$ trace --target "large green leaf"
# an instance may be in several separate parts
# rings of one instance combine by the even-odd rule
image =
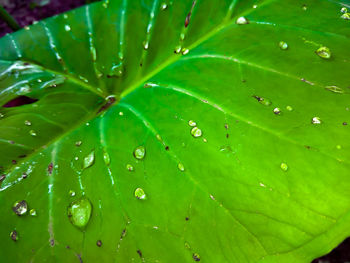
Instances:
[[[90,5],[35,24],[0,40],[1,96],[0,144],[0,164],[6,177],[2,176],[0,203],[2,213],[0,221],[1,262],[191,262],[307,262],[329,251],[350,234],[350,164],[349,121],[350,23],[345,8],[350,2],[333,0],[264,0],[181,0],[175,1],[143,0],[114,0]],[[24,202],[13,209],[14,202],[25,200],[29,209],[35,209],[37,215],[17,215]],[[32,103],[10,108],[12,101],[26,100]]]

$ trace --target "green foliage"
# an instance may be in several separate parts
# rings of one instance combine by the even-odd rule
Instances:
[[[0,203],[2,214],[0,220],[0,258],[7,262],[174,262],[307,262],[329,251],[350,234],[350,160],[349,123],[350,22],[347,18],[349,1],[325,0],[264,0],[183,0],[179,1],[139,0],[115,0],[108,2],[98,2],[41,22],[2,38],[0,42],[0,104],[7,106],[0,109],[0,165],[6,176],[1,176]],[[31,213],[15,214],[21,203]],[[27,102],[22,106],[10,107],[14,101]]]

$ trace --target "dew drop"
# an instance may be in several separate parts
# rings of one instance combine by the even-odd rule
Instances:
[[[76,195],[75,191],[71,190],[69,192],[69,196],[74,197]]]
[[[318,117],[313,117],[311,123],[314,124],[321,124],[322,122],[320,118]]]
[[[183,55],[185,55],[189,53],[189,49],[185,48],[184,47],[181,51]]]
[[[348,8],[342,7],[340,11],[342,13],[347,13],[348,10],[346,9]]]
[[[125,114],[123,112],[119,112],[119,116],[123,116]]]
[[[274,108],[273,112],[275,113],[273,114],[280,115],[281,113],[281,109],[277,107],[278,108]]]
[[[181,52],[182,48],[179,44],[178,46],[175,47],[174,53],[179,54]]]
[[[89,221],[91,216],[92,210],[92,205],[90,201],[85,197],[83,197],[73,202],[68,206],[67,213],[68,217],[71,223],[78,228],[83,229],[85,228]]]
[[[13,241],[17,242],[15,241],[18,241],[18,234],[16,230],[12,230],[14,231],[10,232],[10,237]]]
[[[200,260],[200,255],[197,253],[193,253],[192,257],[194,261],[199,262]]]
[[[192,127],[191,133],[193,137],[198,138],[196,137],[200,137],[202,136],[202,132],[201,129],[197,128],[199,127],[194,127],[193,129]]]
[[[185,169],[184,165],[182,163],[178,163],[178,169],[183,172]]]
[[[286,110],[291,111],[293,111],[293,108],[292,107],[288,105],[287,107],[286,105]]]
[[[24,200],[20,201],[16,201],[13,206],[12,209],[15,213],[16,215],[21,216],[26,214],[28,209],[28,206],[26,201]]]
[[[35,209],[31,209],[29,212],[30,215],[33,216],[37,216],[37,213]]]
[[[302,7],[302,10],[306,11],[308,9],[307,5],[304,4]]]
[[[139,146],[134,150],[133,154],[136,159],[140,160],[144,159],[146,152],[146,151],[144,146]]]
[[[141,188],[137,188],[134,193],[134,194],[137,199],[144,200],[146,199],[146,195],[143,189]]]
[[[143,44],[144,50],[148,50],[149,46],[149,42],[148,41],[144,41]]]
[[[31,131],[30,129],[29,134],[34,137],[37,136],[37,135],[36,131],[32,130]]]
[[[244,17],[240,17],[236,20],[236,24],[240,25],[249,24],[249,21]]]
[[[31,126],[32,124],[29,120],[25,120],[24,123],[26,126]]]
[[[180,35],[180,39],[182,42],[185,38],[185,35],[186,34],[182,33]]]
[[[3,118],[5,115],[1,113],[0,114],[0,118]]]
[[[288,169],[288,165],[285,163],[281,163],[280,167],[283,171],[287,171]]]
[[[94,164],[95,158],[95,152],[94,150],[90,152],[84,159],[83,165],[83,169],[89,168],[90,167]]]
[[[266,106],[270,106],[272,104],[271,101],[265,98],[257,96],[253,96],[259,103]]]
[[[104,152],[103,157],[105,163],[108,167],[110,165],[110,161],[111,161],[109,154],[106,152]]]
[[[70,30],[71,32],[71,27],[69,25],[65,25],[65,31],[69,32]]]
[[[347,12],[341,15],[342,20],[343,19],[346,20],[350,20],[350,13],[347,13]]]
[[[166,10],[168,7],[169,6],[165,3],[162,3],[161,6],[161,10]]]
[[[82,142],[83,141],[78,141],[74,144],[78,147],[81,146]]]
[[[330,59],[331,57],[331,52],[329,48],[324,46],[320,47],[320,48],[316,50],[316,54],[320,57],[324,59]]]
[[[134,167],[130,164],[127,164],[126,167],[127,170],[130,171],[134,171]]]
[[[325,88],[330,91],[336,93],[344,93],[344,90],[342,88],[335,86],[326,86]]]
[[[195,121],[191,120],[188,121],[189,126],[194,127],[197,125]]]
[[[282,41],[280,41],[279,44],[280,49],[283,50],[287,50],[288,48],[288,44],[286,42]]]

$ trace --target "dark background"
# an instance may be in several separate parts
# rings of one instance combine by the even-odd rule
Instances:
[[[0,4],[14,17],[21,27],[29,25],[36,21],[61,13],[80,6],[90,2],[97,1],[95,0],[26,0],[0,0]],[[329,254],[314,260],[312,263],[350,263],[350,237],[344,241],[336,248]],[[12,31],[2,19],[0,19],[0,37],[7,33],[11,33]]]

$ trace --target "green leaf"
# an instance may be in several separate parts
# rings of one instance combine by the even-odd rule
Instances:
[[[5,174],[1,178],[0,258],[10,262],[181,262],[309,262],[314,258],[328,252],[350,234],[350,162],[349,121],[350,22],[346,17],[349,1],[326,0],[284,1],[226,0],[204,1],[115,0],[95,3],[37,23],[0,39],[0,117],[0,165]],[[36,211],[19,216],[13,211],[13,204],[26,202],[28,211]]]

